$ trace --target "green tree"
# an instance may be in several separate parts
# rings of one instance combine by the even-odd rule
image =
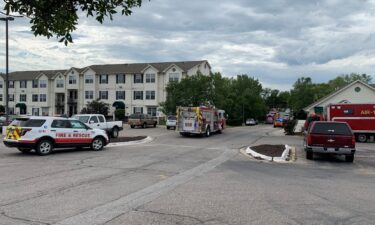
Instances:
[[[87,103],[85,108],[82,109],[81,113],[84,114],[102,114],[105,116],[109,115],[108,114],[109,108],[109,104],[103,102],[98,99]]]
[[[294,112],[300,111],[300,110],[314,102],[314,86],[310,77],[301,77],[294,83],[293,88],[291,91],[289,103]]]
[[[360,80],[364,82],[365,83],[369,83],[373,80],[372,79],[371,75],[363,74],[352,73],[350,74],[345,74],[338,76],[335,78],[329,81],[328,84],[330,88],[330,91],[334,91],[340,88],[357,80]]]
[[[39,0],[35,1],[25,0],[4,0],[5,4],[4,9],[7,15],[14,13],[18,13],[27,17],[30,18],[31,28],[35,36],[45,36],[49,38],[55,35],[66,45],[73,40],[71,34],[75,29],[79,19],[78,15],[81,11],[83,13],[88,17],[93,17],[102,24],[106,16],[111,20],[113,19],[113,15],[120,12],[123,15],[127,16],[131,15],[133,8],[141,6],[142,0],[73,0],[67,0],[63,1],[57,0]]]

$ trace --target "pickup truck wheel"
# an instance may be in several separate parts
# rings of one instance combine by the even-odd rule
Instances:
[[[53,143],[49,140],[41,140],[38,144],[36,148],[36,152],[37,154],[42,156],[47,155],[51,153],[53,149]]]
[[[306,159],[311,160],[313,159],[313,152],[307,151],[306,154]]]
[[[119,129],[116,127],[115,126],[112,130],[111,136],[113,137],[111,138],[117,138],[119,135]]]
[[[211,135],[210,128],[211,127],[207,127],[206,131],[205,136],[208,137]]]
[[[153,126],[154,126],[154,129],[156,127],[157,123],[156,121]]]
[[[18,150],[23,153],[28,153],[33,149],[28,148],[24,148],[18,147]]]
[[[129,127],[133,128],[136,126],[132,125]]]
[[[366,142],[367,140],[367,136],[364,134],[360,134],[360,136],[359,134],[357,138],[359,142]]]
[[[353,162],[354,160],[354,154],[349,154],[351,155],[345,155],[345,158],[346,162]]]
[[[94,139],[91,144],[91,149],[95,151],[99,151],[103,149],[104,145],[104,141],[103,138],[99,137],[98,137]]]

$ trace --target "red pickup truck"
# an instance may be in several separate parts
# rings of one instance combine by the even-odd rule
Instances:
[[[305,134],[304,143],[304,148],[306,152],[306,159],[313,159],[313,153],[326,153],[330,154],[345,155],[346,162],[353,162],[356,149],[355,148],[355,137],[349,125],[345,122],[319,121],[314,121],[309,127]]]

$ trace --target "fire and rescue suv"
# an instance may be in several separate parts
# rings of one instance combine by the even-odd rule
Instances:
[[[180,133],[183,136],[187,136],[191,134],[196,134],[201,135],[203,134],[208,137],[214,132],[221,133],[225,126],[225,111],[221,110],[211,107],[199,106],[201,107],[178,107],[177,112],[177,118],[176,131]]]
[[[100,129],[93,129],[76,119],[57,117],[40,117],[35,116],[31,117],[17,118],[6,128],[6,135],[3,141],[6,146],[11,147],[16,147],[20,151],[24,153],[30,152],[33,148],[40,155],[46,155],[52,152],[54,148],[71,147],[91,147],[91,149],[98,151],[102,149],[109,141],[108,137],[105,131]]]

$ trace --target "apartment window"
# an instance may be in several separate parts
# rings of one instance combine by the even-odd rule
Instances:
[[[134,83],[143,83],[143,74],[134,74]]]
[[[116,74],[116,83],[119,84],[124,84],[125,82],[125,74]]]
[[[99,91],[99,99],[108,99],[108,91]]]
[[[47,98],[46,94],[40,94],[40,102],[46,102]]]
[[[27,96],[26,94],[21,94],[19,100],[21,102],[26,102]]]
[[[157,108],[155,107],[148,107],[147,110],[147,114],[151,116],[156,117]]]
[[[125,91],[116,91],[116,100],[125,100]]]
[[[37,80],[33,80],[32,83],[32,88],[38,88],[39,84],[39,81]]]
[[[40,88],[46,88],[47,86],[47,80],[40,80],[39,85]]]
[[[64,86],[64,80],[56,80],[56,88],[63,88]]]
[[[23,80],[21,80],[20,83],[20,88],[27,88],[27,81]]]
[[[155,74],[146,74],[146,83],[155,83]]]
[[[39,116],[39,108],[32,108],[32,115],[35,116]]]
[[[133,109],[133,113],[136,114],[143,114],[143,107],[134,107]]]
[[[38,94],[33,94],[32,97],[32,102],[38,102]]]
[[[94,82],[94,75],[85,75],[85,84],[93,84]]]
[[[47,107],[42,107],[42,116],[49,116],[49,108]]]
[[[3,101],[3,94],[0,94],[0,101]]]
[[[3,88],[3,81],[0,81],[0,88]]]
[[[93,99],[94,97],[94,91],[85,91],[85,99]]]
[[[8,100],[9,102],[13,102],[14,100],[14,94],[9,94],[8,96]]]
[[[69,79],[69,84],[76,84],[77,82],[76,76],[74,75],[69,75],[68,81]]]
[[[102,84],[108,84],[108,74],[104,74],[100,75],[99,83]]]
[[[155,100],[155,91],[146,91],[146,100]]]
[[[134,91],[134,100],[143,100],[143,91]]]
[[[179,80],[179,73],[169,73],[169,82],[178,82]]]
[[[14,88],[14,81],[9,81],[8,86],[10,88]]]

